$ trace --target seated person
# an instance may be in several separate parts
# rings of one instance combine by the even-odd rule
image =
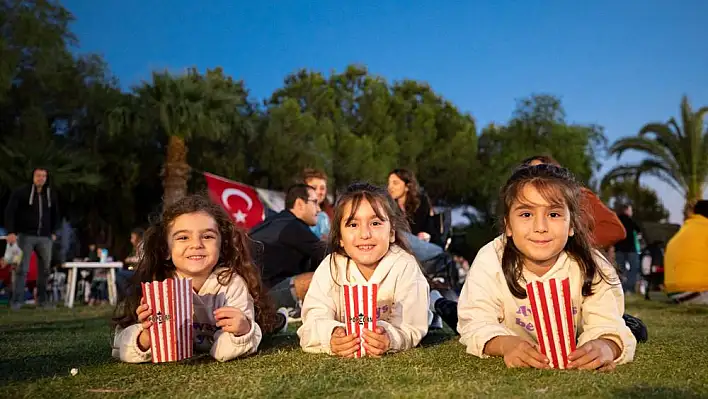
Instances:
[[[422,191],[414,173],[406,169],[395,169],[389,173],[387,186],[389,194],[393,200],[397,203],[409,222],[411,233],[422,240],[433,243],[438,245],[442,245],[440,232],[435,229],[434,214],[430,199]]]
[[[689,303],[708,304],[708,251],[705,250],[708,246],[708,200],[699,200],[692,209],[688,206],[685,213],[686,219],[683,226],[669,242],[666,249],[664,261],[664,267],[665,289],[671,299],[678,303]]]
[[[317,224],[310,227],[314,234],[323,240],[327,240],[331,227],[331,221],[334,216],[333,206],[329,201],[327,197],[327,176],[324,172],[314,169],[304,169],[302,182],[314,188],[319,202],[320,212],[318,213]]]
[[[134,274],[142,256],[142,246],[144,231],[142,228],[134,228],[131,232],[130,237],[130,241],[132,249],[128,256],[123,263],[123,268],[117,271],[116,276],[116,280],[118,299],[119,301],[129,294],[130,284],[129,285],[130,280]]]
[[[285,210],[268,218],[262,223],[251,230],[250,237],[263,244],[262,258],[262,281],[267,288],[277,308],[282,307],[295,309],[294,317],[297,318],[297,312],[310,284],[313,273],[326,255],[326,243],[313,233],[309,227],[316,225],[319,211],[318,199],[314,189],[306,184],[295,184],[287,190],[285,201]]]

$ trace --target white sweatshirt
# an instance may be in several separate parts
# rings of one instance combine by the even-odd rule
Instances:
[[[505,237],[499,237],[483,247],[478,253],[472,265],[462,290],[458,305],[458,331],[461,335],[460,342],[466,345],[468,353],[483,358],[488,356],[483,353],[486,343],[496,336],[518,336],[536,345],[537,339],[529,298],[520,299],[513,296],[508,287],[501,266],[501,259]],[[521,285],[525,286],[527,282],[570,278],[571,299],[578,336],[577,347],[597,338],[607,338],[616,343],[622,351],[615,363],[626,363],[633,360],[636,347],[636,340],[622,318],[624,311],[624,294],[615,270],[604,257],[597,252],[595,258],[599,267],[613,284],[602,281],[593,286],[593,296],[582,297],[582,275],[578,264],[563,251],[556,263],[544,276],[540,277],[524,269]]]
[[[249,293],[245,280],[240,276],[234,274],[230,282],[225,286],[218,282],[218,272],[223,269],[213,271],[198,293],[193,293],[193,331],[195,351],[200,352],[209,352],[214,359],[222,362],[231,360],[238,357],[248,355],[256,352],[262,337],[261,329],[255,321],[253,300]],[[135,324],[123,329],[117,329],[112,352],[112,356],[118,358],[122,361],[132,363],[149,362],[152,358],[152,354],[150,349],[144,352],[137,347],[137,340],[142,328],[140,324]],[[241,337],[221,330],[217,325],[212,311],[225,306],[241,309],[250,322],[251,330]]]
[[[305,352],[332,354],[330,346],[331,334],[336,327],[345,327],[345,307],[342,289],[343,284],[359,284],[374,283],[379,284],[377,302],[377,326],[383,327],[390,339],[390,351],[399,351],[415,347],[428,331],[429,286],[415,258],[398,246],[392,246],[381,261],[368,281],[363,276],[352,260],[347,268],[347,257],[335,254],[329,255],[321,263],[315,272],[302,307],[302,326],[297,330],[301,346]],[[336,272],[330,265],[331,256],[335,256]],[[338,280],[333,281],[333,272]]]

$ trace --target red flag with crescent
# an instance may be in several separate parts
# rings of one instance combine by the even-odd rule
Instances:
[[[255,226],[264,220],[265,214],[265,208],[256,191],[253,187],[226,179],[222,177],[205,172],[204,174],[207,184],[210,198],[216,203],[221,205],[232,218],[236,224],[249,229]]]

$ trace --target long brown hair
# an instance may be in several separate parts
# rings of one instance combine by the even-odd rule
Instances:
[[[507,181],[500,193],[500,219],[502,232],[506,232],[512,206],[522,195],[523,190],[528,184],[536,188],[547,202],[555,204],[564,204],[569,208],[570,226],[575,234],[569,237],[564,249],[568,256],[578,263],[583,277],[582,296],[591,296],[593,292],[592,288],[597,276],[606,282],[611,283],[597,264],[589,236],[588,227],[584,220],[583,215],[588,212],[581,208],[581,187],[569,170],[561,167],[549,164],[542,164],[535,166],[527,166],[518,168]],[[519,282],[522,278],[523,262],[523,255],[516,246],[512,237],[505,237],[502,259],[502,269],[508,286],[512,294],[516,297],[522,299],[527,297],[526,291]]]
[[[342,255],[348,259],[347,268],[350,259],[340,242],[342,238],[341,227],[342,221],[348,222],[352,220],[363,201],[369,201],[377,217],[382,220],[389,221],[391,228],[395,235],[395,239],[393,244],[412,254],[408,244],[403,234],[411,231],[408,222],[404,216],[398,211],[396,205],[388,194],[386,190],[368,183],[355,183],[350,185],[342,195],[337,200],[334,211],[334,218],[332,222],[329,238],[329,247],[332,253]],[[333,279],[336,283],[336,277],[334,273],[335,265],[334,256],[332,256],[330,263]],[[351,202],[351,210],[348,216],[344,214],[344,207]]]
[[[204,212],[213,218],[217,223],[221,237],[221,245],[219,259],[213,269],[226,268],[218,273],[218,282],[222,285],[227,286],[235,274],[245,279],[249,294],[253,297],[256,321],[264,332],[271,332],[275,325],[275,313],[261,282],[259,273],[251,258],[248,235],[241,228],[235,225],[224,210],[203,195],[190,195],[165,208],[161,216],[155,220],[146,232],[143,241],[143,253],[131,282],[131,292],[116,308],[116,315],[113,320],[116,325],[124,327],[137,323],[136,311],[142,297],[141,282],[160,281],[175,276],[176,270],[172,260],[168,260],[170,252],[167,239],[170,227],[177,217],[186,214]]]
[[[420,186],[415,175],[411,170],[400,168],[391,171],[388,176],[395,175],[405,183],[408,189],[405,201],[405,213],[408,220],[413,220],[416,212],[421,204],[421,199],[427,200],[427,197],[422,196],[421,193]]]

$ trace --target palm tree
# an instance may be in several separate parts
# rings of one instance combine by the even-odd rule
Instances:
[[[185,75],[174,76],[167,72],[152,72],[152,82],[146,82],[134,89],[133,98],[134,102],[127,107],[122,107],[113,111],[110,118],[113,131],[128,128],[136,130],[149,130],[158,129],[167,139],[165,162],[162,172],[164,191],[163,201],[165,205],[170,205],[187,194],[187,183],[191,169],[187,162],[187,141],[197,137],[219,139],[229,133],[238,107],[244,99],[230,90],[233,82],[229,78],[225,78],[220,69],[209,71],[203,77],[194,69],[189,69]]]
[[[0,196],[7,194],[13,189],[23,184],[27,184],[31,182],[32,171],[34,167],[40,166],[48,169],[50,183],[61,190],[62,198],[70,203],[78,197],[94,194],[100,187],[103,182],[103,178],[98,172],[102,160],[84,149],[71,146],[62,142],[61,137],[41,136],[36,136],[29,140],[25,136],[17,135],[11,135],[0,142]]]
[[[633,150],[645,153],[649,157],[636,164],[627,164],[618,166],[607,173],[603,180],[603,186],[618,178],[632,176],[637,179],[644,174],[655,176],[670,185],[683,195],[688,203],[692,203],[701,198],[706,188],[708,181],[708,132],[705,127],[704,118],[708,112],[708,107],[703,107],[694,112],[687,97],[684,96],[681,103],[681,126],[673,117],[666,123],[649,123],[642,127],[637,136],[621,138],[611,146],[610,153],[619,157],[627,150]]]

